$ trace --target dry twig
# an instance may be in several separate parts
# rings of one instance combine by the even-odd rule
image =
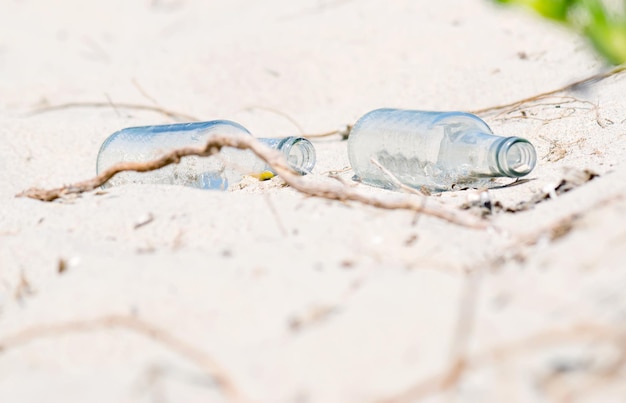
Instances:
[[[521,106],[528,103],[537,101],[570,91],[573,91],[603,80],[626,71],[626,65],[620,65],[613,69],[606,72],[599,73],[554,90],[538,94],[534,96],[510,103],[476,110],[469,112],[478,115],[484,115],[490,113],[519,108]]]
[[[297,129],[300,134],[304,133],[304,130],[296,120],[286,113],[274,108],[261,105],[251,105],[244,109],[250,111],[256,109],[267,111],[271,112],[280,116],[281,116],[287,120]]]
[[[592,75],[592,76],[574,82],[554,90],[542,93],[510,103],[469,111],[467,112],[478,115],[486,115],[498,112],[498,115],[519,111],[521,116],[513,116],[519,118],[537,118],[526,116],[522,108],[525,105],[530,103],[557,97],[562,94],[572,91],[575,91],[626,71],[626,65],[620,65],[608,71]],[[598,105],[591,102],[582,100],[569,96],[562,96],[563,100],[567,103],[579,102],[590,107],[589,110],[593,110],[596,115],[596,121],[601,127],[605,127],[606,123],[600,117]],[[347,125],[343,128],[324,133],[303,135],[308,138],[319,138],[337,135],[341,135],[343,140],[348,138],[353,125]],[[560,105],[564,102],[554,102],[545,104],[541,106]],[[570,106],[565,113],[573,113],[576,108]],[[546,121],[555,120],[559,118],[538,120]]]
[[[125,171],[132,171],[143,172],[155,170],[180,161],[184,156],[210,156],[216,154],[225,146],[241,149],[249,149],[268,164],[290,186],[306,195],[333,200],[346,201],[353,201],[372,206],[385,209],[404,209],[419,212],[439,218],[455,224],[477,229],[486,229],[487,223],[468,213],[439,204],[424,205],[422,198],[411,195],[398,194],[390,195],[372,195],[360,188],[347,186],[338,182],[317,183],[309,181],[292,170],[281,153],[270,148],[253,137],[244,135],[240,136],[217,134],[210,138],[204,148],[182,148],[174,150],[155,160],[144,162],[122,162],[111,167],[94,178],[59,188],[49,190],[37,188],[32,188],[19,193],[17,197],[27,197],[44,201],[51,201],[69,195],[92,191],[105,183],[118,173]]]
[[[473,273],[470,272],[466,274],[465,283],[459,303],[456,326],[453,336],[451,350],[451,360],[453,369],[445,379],[443,385],[449,387],[460,382],[462,376],[466,368],[468,351],[470,341],[473,331],[477,314],[477,303],[479,288],[483,273],[479,270]]]
[[[391,172],[385,167],[375,158],[371,158],[370,161],[386,175],[398,189],[410,194],[415,194],[421,196],[423,201],[422,204],[422,208],[424,208],[428,199],[423,196],[430,196],[430,192],[423,186],[419,191],[408,186],[403,183]],[[416,211],[416,213],[412,223],[413,226],[416,226],[419,220],[420,216],[419,211]]]
[[[406,193],[419,195],[420,196],[427,196],[431,194],[423,194],[428,191],[424,189],[422,190],[417,190],[408,186],[403,183],[390,171],[385,167],[375,158],[371,158],[370,161],[373,164],[383,172],[392,182],[398,189]]]
[[[393,397],[380,400],[379,403],[394,403],[415,402],[428,396],[446,391],[458,383],[460,376],[465,369],[484,365],[496,359],[516,356],[546,347],[571,342],[605,341],[618,345],[623,341],[624,329],[616,328],[608,326],[582,323],[565,329],[554,329],[545,331],[529,337],[520,341],[507,344],[493,348],[473,357],[466,358],[460,357],[442,374],[429,378],[412,386],[405,391]]]
[[[201,350],[177,338],[163,329],[131,316],[111,315],[91,320],[80,320],[48,325],[36,325],[3,338],[0,342],[0,353],[23,345],[33,341],[49,337],[64,335],[70,333],[77,333],[112,328],[122,328],[146,337],[164,346],[194,363],[210,376],[227,399],[232,402],[241,402],[246,401],[224,369],[210,356]]]
[[[337,129],[328,132],[311,134],[304,134],[303,137],[310,139],[322,138],[337,135],[341,136],[341,140],[346,140],[349,136],[350,132],[352,129],[353,125],[346,125]]]
[[[174,111],[158,106],[128,103],[114,103],[110,102],[73,102],[55,105],[40,107],[31,112],[31,115],[73,108],[91,108],[109,107],[125,109],[140,110],[150,111],[162,114],[176,121],[199,121],[200,119],[184,113]]]

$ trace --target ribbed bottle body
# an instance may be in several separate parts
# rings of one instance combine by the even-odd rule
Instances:
[[[250,136],[249,131],[237,123],[225,120],[127,128],[115,133],[105,140],[100,149],[97,160],[97,172],[100,173],[118,162],[143,162],[156,159],[173,150],[185,147],[202,147],[213,134],[221,134],[240,136]],[[130,171],[117,174],[105,186],[112,186],[134,183],[147,184],[173,184],[208,189],[224,190],[241,180],[244,175],[260,176],[265,172],[271,172],[270,167],[250,151],[224,147],[219,154],[209,157],[188,156],[183,158],[178,164],[174,164],[152,171],[139,173]],[[299,173],[307,173],[312,169],[315,162],[315,151],[310,143],[305,139],[291,137],[282,139],[259,139],[271,147],[283,151],[290,165]]]
[[[503,152],[499,146],[507,138],[493,135],[488,125],[475,115],[461,112],[436,112],[389,109],[380,109],[370,112],[359,119],[350,132],[348,143],[349,158],[357,179],[368,184],[391,189],[396,188],[396,181],[417,189],[425,187],[431,190],[449,190],[457,187],[478,187],[485,186],[493,176],[517,176],[504,171],[499,167],[497,155]],[[376,163],[385,168],[382,170]]]

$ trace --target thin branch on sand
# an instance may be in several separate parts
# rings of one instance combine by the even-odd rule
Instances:
[[[459,308],[457,316],[456,327],[453,333],[450,358],[452,371],[448,375],[443,385],[447,387],[459,383],[465,371],[468,362],[467,358],[470,342],[473,332],[476,320],[479,289],[483,274],[480,269],[474,272],[469,272],[466,274],[465,283],[459,303]]]
[[[524,104],[537,101],[570,91],[574,91],[594,83],[626,71],[626,65],[620,65],[608,71],[596,74],[554,90],[538,94],[534,96],[510,103],[471,111],[470,113],[478,115],[483,115],[504,110],[517,108]]]
[[[308,139],[314,139],[328,137],[336,135],[340,135],[342,140],[346,140],[348,138],[352,125],[345,125],[335,130],[330,131],[322,133],[318,133],[306,134],[304,130],[297,120],[292,117],[288,114],[280,110],[275,108],[258,105],[252,105],[244,109],[249,111],[252,110],[257,109],[271,112],[283,117],[291,123],[298,131],[299,135]]]
[[[246,401],[234,383],[221,366],[209,355],[203,351],[179,339],[163,329],[131,316],[111,315],[89,320],[79,320],[47,325],[36,325],[22,330],[12,335],[0,339],[0,353],[15,348],[33,341],[61,335],[113,328],[121,328],[144,336],[152,340],[194,363],[212,378],[219,389],[230,402],[241,402]]]
[[[466,357],[461,356],[442,374],[432,377],[415,384],[403,392],[395,396],[379,400],[379,403],[406,403],[420,401],[425,398],[449,390],[459,382],[461,374],[467,369],[484,365],[496,359],[510,358],[555,345],[561,345],[565,343],[585,343],[590,341],[611,343],[617,345],[623,342],[624,329],[616,327],[584,323],[580,323],[569,328],[548,330],[519,341],[495,347],[473,357]]]
[[[412,195],[398,194],[372,195],[361,188],[347,186],[336,181],[321,183],[310,181],[296,173],[291,169],[281,152],[270,148],[252,136],[216,134],[210,138],[204,148],[182,148],[174,150],[155,160],[144,162],[122,162],[111,167],[92,179],[54,189],[31,188],[20,193],[15,196],[22,197],[27,197],[44,201],[51,201],[64,196],[86,192],[94,190],[105,183],[118,173],[125,171],[132,171],[143,172],[155,170],[174,163],[178,163],[185,156],[210,156],[218,153],[223,146],[250,150],[269,165],[288,185],[306,195],[333,200],[346,201],[353,201],[384,209],[403,209],[418,212],[436,217],[458,225],[478,229],[483,229],[487,228],[487,223],[473,215],[444,205],[431,203],[427,207],[423,202],[422,198]]]
[[[245,110],[250,111],[257,109],[267,111],[275,114],[281,116],[287,120],[297,129],[300,134],[304,133],[303,129],[298,122],[287,113],[283,112],[278,109],[261,105],[251,105],[247,107],[246,106]]]
[[[90,108],[113,107],[121,109],[142,110],[159,113],[177,121],[200,121],[200,119],[184,113],[173,111],[159,106],[128,103],[117,103],[113,104],[110,102],[73,102],[55,105],[46,106],[38,108],[31,112],[31,115],[66,109],[77,108]]]
[[[310,139],[314,139],[328,137],[336,135],[340,135],[342,140],[346,140],[348,138],[353,125],[345,125],[337,129],[328,132],[320,133],[308,134],[304,134],[303,137]]]
[[[146,91],[144,89],[139,83],[137,79],[132,77],[131,81],[133,85],[140,93],[143,96],[155,105],[159,106],[159,102]]]
[[[429,198],[423,196],[430,196],[430,192],[423,186],[419,191],[408,186],[403,183],[391,172],[385,167],[375,158],[371,158],[370,161],[373,164],[383,172],[392,182],[398,189],[410,194],[416,194],[422,198],[422,208],[424,208]],[[419,220],[420,216],[420,212],[418,210],[415,214],[412,225],[416,226]]]
[[[487,115],[498,112],[502,114],[509,112],[514,112],[519,110],[526,104],[551,98],[555,98],[562,94],[572,91],[578,90],[590,85],[626,71],[626,65],[620,65],[608,71],[592,75],[592,76],[574,82],[554,90],[542,93],[520,100],[506,104],[500,105],[469,111],[469,113],[480,115]],[[308,139],[329,137],[336,135],[340,135],[343,141],[349,137],[353,125],[347,125],[339,129],[323,133],[309,134],[302,135]],[[599,106],[588,101],[584,101],[571,97],[562,97],[569,103],[576,101],[591,106],[591,110],[594,110],[596,114],[596,120],[600,126],[604,127],[605,125],[599,115]],[[545,121],[547,121],[551,119],[539,119]],[[557,106],[561,103],[553,103]]]
[[[406,193],[415,194],[421,196],[428,196],[431,194],[424,194],[425,190],[417,190],[408,186],[403,183],[391,172],[385,167],[375,158],[371,158],[370,161],[373,164],[378,168],[386,175],[398,189]]]

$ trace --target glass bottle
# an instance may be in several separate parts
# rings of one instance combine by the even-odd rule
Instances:
[[[97,156],[97,174],[119,162],[141,162],[153,160],[174,149],[185,147],[202,147],[212,134],[252,135],[244,127],[235,122],[224,120],[126,128],[111,135],[103,143]],[[224,190],[240,181],[244,175],[251,175],[260,178],[272,177],[273,173],[268,165],[249,150],[241,150],[225,146],[218,155],[207,157],[190,156],[182,158],[178,164],[172,164],[157,170],[142,173],[130,171],[122,172],[110,179],[104,187],[133,183],[164,184],[174,184],[200,188]],[[288,137],[284,138],[263,138],[259,140],[267,145],[284,153],[287,161],[294,170],[302,174],[309,173],[314,167],[316,155],[315,150],[311,142],[301,137]]]
[[[503,137],[494,135],[488,125],[475,115],[462,112],[434,112],[391,109],[380,109],[369,112],[359,119],[352,128],[348,138],[348,148],[349,158],[357,180],[379,187],[394,189],[397,181],[416,189],[424,187],[430,190],[441,191],[462,188],[487,186],[493,177],[521,177],[531,172],[536,163],[536,152],[531,143],[521,137]],[[375,164],[372,159],[385,168],[388,173]],[[390,178],[390,172],[397,180]]]

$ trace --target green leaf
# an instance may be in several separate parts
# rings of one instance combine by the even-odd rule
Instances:
[[[516,4],[532,9],[544,17],[559,21],[566,21],[569,9],[577,0],[496,0],[496,2],[504,4]]]
[[[599,54],[611,63],[616,64],[626,63],[626,0],[623,0],[622,9],[615,7],[611,9],[607,8],[603,0],[492,0],[498,3],[522,6],[532,10],[544,18],[560,22],[567,27],[586,36]]]
[[[606,58],[610,63],[617,64],[626,63],[626,25],[617,26],[611,25],[590,25],[585,32],[587,36],[591,41],[596,50]]]

